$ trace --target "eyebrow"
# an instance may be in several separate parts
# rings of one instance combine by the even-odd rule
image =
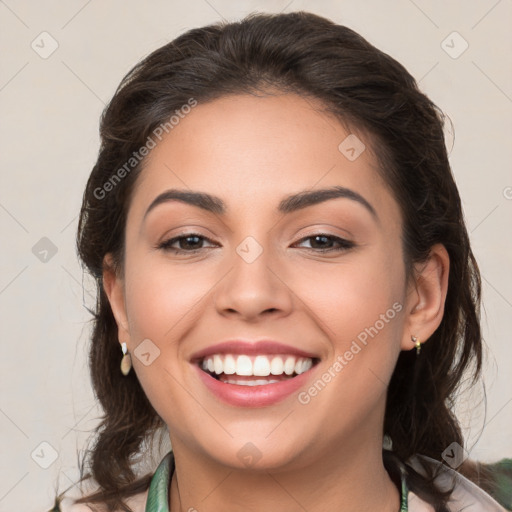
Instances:
[[[362,196],[353,190],[339,186],[335,186],[329,188],[300,192],[286,197],[280,201],[278,208],[279,213],[289,214],[305,208],[314,205],[333,199],[340,198],[344,198],[352,200],[364,206],[376,221],[379,221],[378,216],[372,205]],[[226,205],[222,199],[218,197],[207,193],[175,189],[169,189],[156,197],[148,207],[144,215],[144,220],[150,212],[159,205],[173,201],[177,201],[198,207],[209,212],[219,215],[224,215],[227,210]]]

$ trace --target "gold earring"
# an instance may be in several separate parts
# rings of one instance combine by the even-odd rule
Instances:
[[[131,358],[130,354],[127,353],[127,347],[126,343],[123,342],[121,345],[123,356],[120,367],[122,372],[124,376],[127,376],[130,371],[132,365]]]
[[[421,350],[421,343],[419,339],[415,336],[411,336],[412,341],[415,343],[415,344],[417,355],[419,355]]]

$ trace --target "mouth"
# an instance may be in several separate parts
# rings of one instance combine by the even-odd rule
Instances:
[[[214,379],[226,384],[241,386],[265,386],[293,379],[305,373],[318,363],[319,358],[302,357],[291,354],[232,354],[216,353],[200,359],[197,363],[200,369]]]
[[[197,371],[199,378],[211,395],[225,404],[238,407],[257,407],[270,406],[286,399],[304,387],[312,377],[320,360],[316,354],[302,350],[295,346],[281,343],[273,340],[265,339],[263,340],[229,340],[203,349],[191,356],[190,361]]]

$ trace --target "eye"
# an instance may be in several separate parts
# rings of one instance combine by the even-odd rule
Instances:
[[[200,251],[205,247],[201,247],[204,241],[213,242],[207,238],[197,233],[184,233],[184,234],[165,240],[158,245],[158,249],[171,252],[175,254],[193,254]],[[176,244],[180,247],[172,247]]]
[[[202,246],[205,241],[214,243],[208,238],[196,233],[184,233],[184,234],[165,240],[158,245],[158,249],[171,252],[175,254],[194,254],[206,248]],[[305,237],[295,244],[296,245],[311,240],[309,249],[314,251],[323,253],[328,252],[341,252],[355,247],[354,243],[345,239],[332,235],[320,233]]]
[[[317,252],[339,252],[351,249],[351,248],[356,247],[354,243],[345,239],[332,235],[320,233],[318,234],[311,235],[302,239],[298,243],[306,241],[312,240],[311,246],[309,249],[313,250]],[[337,247],[332,247],[332,243],[337,244]]]

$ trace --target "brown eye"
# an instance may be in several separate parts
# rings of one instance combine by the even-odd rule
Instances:
[[[299,243],[306,241],[311,240],[309,249],[314,250],[318,252],[325,252],[342,251],[347,250],[354,247],[356,245],[352,242],[347,240],[333,235],[323,234],[316,234],[304,238],[299,241]],[[333,244],[337,244],[337,246],[333,247]]]
[[[198,252],[203,249],[202,245],[204,241],[212,242],[209,239],[201,235],[194,233],[188,233],[166,240],[159,244],[158,248],[166,251],[170,251],[174,253],[192,254]],[[174,247],[176,243],[179,247]]]

